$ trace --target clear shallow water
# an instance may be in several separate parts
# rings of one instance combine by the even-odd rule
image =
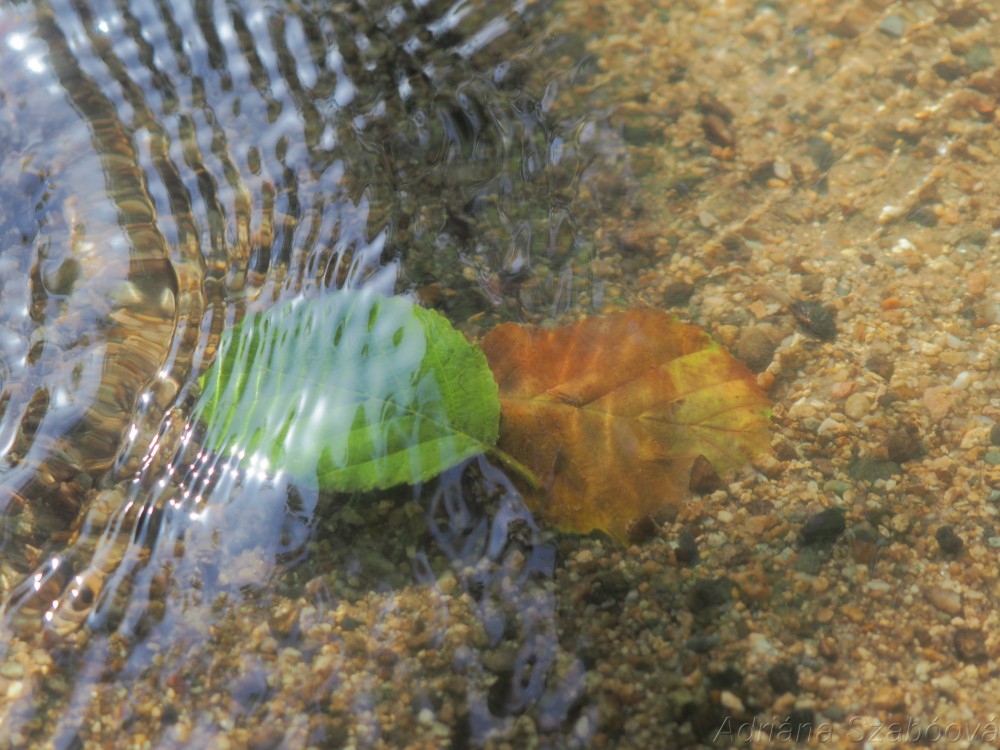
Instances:
[[[473,462],[422,488],[363,498],[330,497],[255,466],[233,466],[198,450],[200,425],[189,421],[198,375],[211,363],[221,332],[247,315],[292,297],[334,293],[344,285],[417,295],[461,325],[478,316],[543,318],[600,301],[588,272],[590,244],[576,196],[603,154],[600,121],[546,111],[557,80],[540,78],[532,66],[556,40],[536,38],[544,7],[455,4],[322,7],[152,3],[15,5],[0,10],[0,67],[13,73],[0,84],[0,270],[4,284],[0,302],[0,486],[5,532],[0,553],[6,691],[0,710],[4,737],[69,747],[99,735],[91,726],[117,685],[139,684],[106,728],[121,733],[147,709],[141,701],[169,687],[176,702],[150,741],[169,746],[229,732],[233,727],[179,686],[205,669],[217,676],[200,686],[248,724],[256,711],[274,711],[263,695],[218,677],[214,657],[249,636],[238,628],[307,598],[317,619],[376,593],[405,608],[450,567],[482,642],[461,658],[467,686],[445,729],[474,745],[515,730],[517,716],[531,711],[554,742],[568,741],[586,708],[580,705],[582,667],[556,644],[549,580],[555,560],[509,482],[490,465]],[[320,722],[304,734],[293,719],[318,711],[338,694],[333,677],[286,712],[281,745],[323,744],[345,732],[362,744],[392,741],[377,715],[360,725]],[[443,702],[418,676],[399,679],[399,690],[413,689],[433,716]],[[309,653],[298,626],[271,628],[290,647]],[[377,704],[375,687],[350,693]],[[341,566],[343,588],[323,577]],[[440,639],[454,625],[443,608]],[[372,537],[395,547],[371,552]],[[345,660],[341,680],[360,670]],[[405,525],[391,510],[408,507]]]

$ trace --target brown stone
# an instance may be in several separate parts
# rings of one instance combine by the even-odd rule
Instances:
[[[724,483],[715,468],[705,456],[700,455],[695,458],[691,469],[689,487],[692,492],[700,494],[707,494],[724,489]]]
[[[976,664],[983,663],[989,659],[985,646],[983,633],[979,629],[971,628],[960,628],[953,634],[953,646],[958,657],[963,661]]]

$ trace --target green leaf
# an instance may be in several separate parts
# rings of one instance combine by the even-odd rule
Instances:
[[[321,488],[336,491],[366,490],[424,481],[469,457],[490,450],[497,439],[499,420],[498,391],[483,354],[441,316],[400,297],[385,297],[369,291],[344,289],[313,299],[297,299],[255,315],[223,335],[217,359],[201,380],[202,394],[194,414],[206,424],[204,450],[234,454],[243,465],[270,472],[286,471],[300,481],[315,480]]]

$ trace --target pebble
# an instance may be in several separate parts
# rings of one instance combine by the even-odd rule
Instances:
[[[846,527],[844,511],[837,508],[828,508],[815,514],[805,522],[802,528],[801,535],[802,544],[808,546],[831,545],[844,531]]]
[[[942,552],[950,556],[956,556],[962,553],[964,549],[964,541],[956,533],[950,525],[945,525],[938,528],[935,534],[935,538]]]
[[[967,288],[970,294],[976,297],[979,297],[984,295],[989,286],[990,278],[988,274],[980,271],[976,271],[968,274],[966,278]]]
[[[871,566],[877,560],[879,549],[879,533],[870,523],[864,522],[852,526],[849,533],[850,539],[850,549],[852,558],[861,565]]]
[[[709,652],[718,645],[719,639],[718,634],[696,634],[687,640],[685,643],[686,648],[696,653],[704,654]]]
[[[776,348],[775,344],[767,334],[758,326],[751,326],[742,329],[733,349],[735,356],[743,361],[753,373],[760,373],[771,364]]]
[[[908,425],[893,430],[886,439],[886,449],[889,459],[897,464],[901,464],[920,457],[925,453],[924,448],[919,436],[919,430],[914,426]]]
[[[699,455],[694,459],[689,476],[689,488],[691,492],[698,494],[708,494],[725,488],[725,486],[720,476],[710,461],[704,455]]]
[[[696,581],[690,592],[688,599],[688,608],[695,613],[703,612],[712,608],[728,604],[732,599],[733,581],[725,576],[711,579],[700,579]]]
[[[844,404],[844,411],[845,415],[854,420],[859,420],[869,413],[871,406],[871,397],[864,393],[856,392],[847,397]]]
[[[872,705],[876,708],[884,710],[893,710],[905,707],[905,694],[901,687],[895,686],[883,687],[872,697]]]
[[[628,523],[626,529],[626,536],[630,544],[634,544],[639,545],[647,543],[656,537],[659,531],[659,527],[655,521],[648,515],[644,515]]]
[[[685,305],[689,302],[695,291],[695,287],[691,284],[680,281],[675,281],[667,285],[663,292],[663,301],[665,307],[681,307]]]
[[[862,623],[866,621],[867,617],[866,612],[856,605],[847,603],[841,606],[840,611],[841,614],[854,623]]]
[[[732,666],[728,666],[723,669],[709,673],[709,683],[713,689],[733,691],[740,688],[743,682],[743,675],[739,670]]]
[[[761,633],[749,633],[748,640],[751,651],[761,654],[772,654],[776,652],[775,647],[765,635]]]
[[[728,147],[734,145],[735,141],[735,137],[729,124],[725,122],[722,118],[712,114],[703,116],[703,128],[707,139],[716,145]]]
[[[851,484],[842,480],[831,479],[826,481],[823,486],[824,491],[834,493],[839,497],[843,497],[844,493],[851,488]]]
[[[954,649],[959,658],[968,663],[977,664],[987,662],[988,654],[985,648],[983,632],[974,628],[958,628],[953,635],[953,643]]]
[[[891,358],[884,354],[878,353],[874,353],[866,360],[865,365],[866,369],[874,373],[887,382],[891,380],[895,370],[895,366]]]
[[[682,529],[678,532],[677,539],[677,545],[674,551],[675,560],[680,564],[687,565],[696,563],[699,559],[699,551],[697,541],[688,529]]]
[[[901,468],[898,463],[879,459],[873,456],[864,456],[850,460],[848,467],[848,474],[852,479],[874,483],[880,480],[888,480],[901,473]]]
[[[986,45],[980,44],[975,44],[965,57],[966,64],[974,71],[984,70],[994,65],[994,59],[991,51]],[[988,107],[994,103],[987,99],[984,103],[984,107],[977,107],[977,111],[988,112],[994,111]],[[972,287],[970,283],[970,292],[972,291]]]
[[[787,716],[791,710],[795,709],[796,697],[791,693],[781,693],[776,695],[775,699],[771,705],[771,712],[775,715],[779,716],[783,715]]]
[[[833,384],[830,389],[831,396],[836,399],[841,399],[845,398],[855,391],[857,384],[855,381],[838,381]]]
[[[835,312],[815,301],[799,301],[791,304],[789,308],[801,329],[818,339],[825,341],[832,341],[836,336],[837,332]]]
[[[924,406],[929,416],[933,422],[939,422],[947,416],[951,409],[953,401],[951,389],[946,386],[935,386],[924,389],[922,400]]]
[[[840,434],[846,431],[846,426],[833,417],[827,417],[816,427],[816,435]]]
[[[786,693],[797,694],[799,690],[798,677],[795,666],[789,663],[780,663],[772,666],[767,673],[767,678],[768,682],[775,694],[780,695]]]
[[[814,576],[819,574],[829,555],[827,551],[816,546],[804,546],[795,561],[793,568],[798,572]]]
[[[962,597],[958,592],[938,586],[929,586],[924,589],[923,593],[927,600],[936,608],[948,614],[956,616],[962,613]]]
[[[720,693],[720,705],[734,713],[741,714],[746,710],[743,703],[738,696],[728,690],[722,690]]]
[[[892,38],[898,38],[904,35],[906,24],[902,16],[894,13],[887,16],[880,22],[879,27],[880,32]]]

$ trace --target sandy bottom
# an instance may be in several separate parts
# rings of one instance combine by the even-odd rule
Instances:
[[[781,746],[797,736],[818,746],[851,747],[923,743],[953,747],[997,746],[1000,735],[1000,637],[998,633],[1000,468],[998,356],[1000,138],[996,105],[1000,84],[997,12],[985,3],[668,3],[658,12],[639,2],[585,3],[565,11],[567,26],[593,29],[594,74],[574,96],[589,96],[614,108],[641,188],[632,198],[632,214],[605,223],[600,239],[623,303],[673,308],[680,318],[700,324],[751,364],[774,401],[775,468],[734,479],[727,488],[678,507],[653,540],[624,550],[588,540],[575,543],[558,575],[564,643],[591,651],[589,683],[602,708],[594,747]]]

